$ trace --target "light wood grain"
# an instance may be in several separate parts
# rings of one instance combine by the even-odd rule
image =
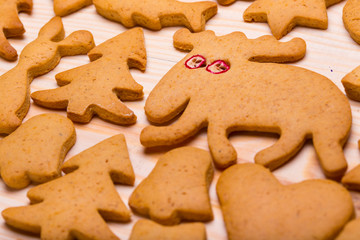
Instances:
[[[172,36],[179,27],[170,27],[157,32],[144,30],[148,60],[147,68],[144,73],[136,70],[130,70],[134,77],[144,88],[144,100],[126,103],[135,113],[138,117],[138,123],[129,127],[119,126],[105,122],[96,117],[88,124],[83,125],[75,124],[77,132],[77,142],[66,158],[66,160],[83,150],[113,135],[120,133],[125,134],[130,156],[136,175],[136,185],[147,176],[154,166],[159,156],[166,152],[166,149],[155,151],[144,150],[139,141],[139,134],[144,127],[149,124],[143,111],[145,100],[152,89],[166,72],[186,54],[176,50],[172,46]],[[327,31],[321,30],[297,27],[280,41],[287,41],[294,37],[301,37],[307,42],[307,53],[305,58],[294,65],[306,68],[326,76],[330,79],[344,92],[341,82],[342,77],[360,64],[360,46],[353,41],[343,26],[342,19],[342,11],[345,1],[328,9],[329,27]],[[219,6],[218,14],[208,22],[206,29],[214,30],[217,35],[222,35],[235,31],[242,31],[250,38],[254,38],[271,33],[266,23],[244,23],[242,19],[242,13],[252,2],[239,1],[228,7]],[[65,29],[68,34],[73,31],[83,29],[92,31],[97,45],[127,29],[117,23],[108,21],[96,14],[95,6],[90,6],[63,18]],[[313,147],[310,140],[292,161],[274,172],[277,177],[284,183],[298,182],[304,179],[324,178]],[[34,0],[34,9],[32,15],[20,14],[21,19],[25,26],[26,32],[24,37],[19,39],[10,39],[10,43],[20,52],[27,43],[35,39],[40,28],[53,16],[52,0]],[[231,134],[231,141],[238,152],[238,162],[252,162],[256,153],[260,150],[274,143],[277,139],[275,135],[269,135],[246,133]],[[31,86],[31,91],[53,88],[57,87],[54,77],[56,73],[82,65],[89,62],[87,56],[64,57],[55,70],[34,80]],[[360,103],[350,100],[353,116],[353,125],[349,140],[345,147],[345,154],[349,164],[349,169],[360,163],[360,153],[357,146],[357,141],[360,137]],[[216,196],[215,185],[220,174],[217,170],[210,189],[211,201],[215,217],[214,221],[206,223],[208,239],[226,239],[226,234],[218,201]],[[26,194],[30,187],[20,191],[12,191],[6,188],[4,184],[0,181],[0,211],[8,207],[29,204]],[[39,239],[35,236],[26,235],[12,231],[0,217],[0,239]],[[112,230],[122,239],[128,239],[132,225],[140,218],[134,215],[130,224],[108,223]],[[204,130],[185,144],[208,150],[206,134]],[[134,188],[125,186],[115,186],[125,203]],[[32,104],[25,120],[40,113],[51,111]],[[9,63],[0,58],[0,75],[15,66],[16,62]],[[360,217],[360,194],[352,193],[357,212]],[[62,115],[66,115],[64,111],[58,111]]]

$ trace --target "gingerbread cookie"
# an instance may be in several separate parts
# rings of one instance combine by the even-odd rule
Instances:
[[[88,55],[92,62],[88,64],[56,75],[56,80],[61,87],[57,89],[34,92],[31,96],[35,103],[48,108],[59,109],[67,109],[68,116],[72,121],[85,123],[89,122],[94,114],[105,120],[119,124],[132,124],[136,122],[136,117],[134,113],[123,104],[120,100],[137,100],[143,98],[143,87],[135,82],[130,73],[129,67],[135,67],[145,71],[146,61],[146,53],[144,43],[144,36],[141,28],[137,28],[127,31],[101,44],[90,51]]]
[[[109,0],[92,0],[99,14],[111,20],[119,22],[128,28],[133,27],[136,25],[142,26],[154,30],[160,30],[162,27],[182,25],[194,32],[198,32],[204,30],[205,26],[205,22],[215,15],[217,12],[217,4],[213,2],[209,1],[190,2],[186,3],[175,0],[159,0],[155,1],[151,0],[133,0],[129,1]]]
[[[190,223],[173,226],[165,226],[161,225],[149,220],[141,219],[134,225],[132,230],[131,235],[129,240],[185,240],[183,239],[190,240],[206,240],[206,230],[204,224],[200,223]]]
[[[83,8],[92,4],[92,0],[54,0],[54,11],[57,16],[65,16],[70,14],[74,12],[79,10],[79,9]]]
[[[67,153],[75,143],[76,136],[74,127],[72,122],[67,118],[57,114],[42,114],[31,118],[10,135],[0,141],[0,162],[1,176],[6,185],[12,188],[19,189],[28,186],[30,182],[41,183],[46,182],[60,176],[60,167]]]
[[[353,190],[360,191],[360,165],[358,165],[346,174],[342,179],[342,184],[347,188],[351,190]]]
[[[38,186],[32,189],[28,192],[28,196],[31,202],[30,206],[8,208],[1,213],[7,224],[18,229],[35,233],[41,233],[41,239],[105,239],[107,240],[118,239],[112,232],[103,219],[108,220],[126,222],[130,220],[130,211],[126,208],[112,182],[133,185],[134,181],[134,173],[129,158],[124,136],[122,135],[116,135],[84,151],[67,161],[63,167],[63,171],[68,174],[60,178]]]
[[[352,119],[349,102],[342,92],[327,78],[314,72],[294,66],[261,62],[291,62],[301,59],[305,53],[305,42],[297,38],[287,42],[278,42],[273,36],[265,36],[255,39],[247,39],[243,33],[235,32],[218,38],[211,30],[198,33],[191,33],[186,29],[181,29],[174,36],[174,44],[176,48],[191,52],[168,72],[151,92],[146,102],[145,111],[149,120],[155,123],[165,123],[181,113],[181,117],[174,123],[168,126],[149,126],[143,129],[140,138],[142,144],[147,147],[177,144],[194,135],[202,128],[208,126],[208,143],[217,168],[225,168],[237,162],[237,153],[227,138],[232,131],[254,131],[280,133],[280,139],[276,144],[258,153],[255,157],[255,161],[273,170],[282,165],[298,152],[307,138],[312,137],[314,145],[325,173],[329,177],[340,177],[346,170],[347,166],[342,147],[348,137]]]
[[[358,218],[356,219],[351,221],[347,224],[346,225],[339,235],[339,236],[334,239],[336,240],[359,240],[360,238],[360,230],[359,232],[360,226],[360,218]]]
[[[328,21],[326,8],[343,0],[304,0],[300,1],[296,0],[256,0],[253,4],[248,7],[244,13],[243,17],[246,22],[268,22],[270,28],[272,33],[278,40],[289,32],[296,26],[302,26],[323,29],[327,29]],[[218,0],[219,3],[223,5],[227,5],[236,1],[234,0]]]
[[[250,239],[254,240],[269,239],[286,239],[299,240],[308,239],[329,240],[334,238],[342,228],[353,216],[354,210],[351,196],[347,190],[337,183],[329,180],[308,180],[300,183],[284,186],[266,169],[260,165],[247,163],[235,165],[224,171],[219,179],[216,187],[229,239]]]
[[[10,44],[7,39],[9,37],[17,37],[22,36],[25,31],[24,27],[19,18],[18,12],[25,12],[30,13],[33,5],[32,0],[0,0],[0,57],[3,57],[4,59],[12,61],[17,59],[17,52]]]
[[[353,100],[358,101],[360,101],[360,66],[356,68],[353,71],[348,74],[342,79],[342,83],[345,89],[345,91],[348,97]]]
[[[208,221],[213,219],[213,217],[208,190],[210,184],[213,176],[213,171],[210,154],[206,151],[191,147],[184,147],[170,151],[160,158],[149,176],[140,183],[129,198],[129,204],[133,211],[142,215],[148,216],[153,220],[162,224],[168,225],[177,224],[182,220],[199,221]]]
[[[52,70],[59,62],[62,56],[85,54],[94,47],[93,37],[89,31],[77,31],[64,39],[64,31],[62,22],[60,17],[53,17],[46,25],[41,28],[37,39],[27,45],[22,52],[18,64],[12,69],[0,77],[0,133],[4,133],[8,134],[15,130],[21,123],[28,111],[30,103],[29,90],[31,81],[37,76],[44,74]]]
[[[343,10],[343,20],[345,27],[349,33],[353,40],[360,44],[360,21],[359,23],[360,15],[360,0],[348,0]]]

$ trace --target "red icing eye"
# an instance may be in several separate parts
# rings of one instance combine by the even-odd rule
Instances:
[[[225,61],[221,60],[217,60],[207,66],[206,70],[214,74],[218,74],[223,73],[229,70],[230,68],[230,67]]]
[[[185,66],[190,69],[194,69],[202,67],[205,67],[206,65],[206,60],[203,56],[199,55],[194,55],[185,62]]]

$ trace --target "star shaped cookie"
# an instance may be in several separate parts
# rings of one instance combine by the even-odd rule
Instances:
[[[278,39],[281,38],[289,32],[296,26],[302,26],[323,29],[327,29],[328,21],[326,8],[342,0],[256,0],[244,13],[243,17],[246,22],[268,22],[273,35]]]

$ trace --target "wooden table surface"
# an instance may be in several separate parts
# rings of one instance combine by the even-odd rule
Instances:
[[[123,127],[105,122],[95,116],[89,124],[75,124],[77,133],[77,142],[67,155],[66,160],[83,150],[113,135],[120,133],[125,135],[131,160],[136,174],[136,186],[144,179],[151,171],[159,157],[171,148],[148,151],[139,143],[139,134],[144,127],[149,124],[143,110],[146,99],[152,89],[169,69],[185,56],[184,52],[177,51],[172,44],[172,36],[179,27],[170,27],[157,32],[144,30],[147,55],[147,67],[144,73],[137,70],[130,70],[136,81],[144,87],[144,100],[125,103],[139,116],[137,123],[129,127]],[[329,24],[328,30],[322,30],[297,27],[280,41],[287,41],[295,37],[303,38],[307,44],[307,52],[305,58],[294,65],[309,69],[326,76],[330,79],[344,92],[341,82],[342,77],[360,64],[360,46],[351,39],[342,22],[342,11],[345,1],[328,8]],[[218,14],[207,23],[206,29],[215,31],[216,35],[222,35],[237,31],[242,31],[250,38],[254,38],[271,33],[266,23],[243,23],[242,12],[252,3],[247,1],[239,1],[230,6],[219,6]],[[97,45],[127,30],[120,24],[106,20],[96,13],[94,6],[90,6],[63,18],[66,34],[82,29],[91,31]],[[273,173],[285,184],[301,181],[305,179],[324,178],[311,141],[307,141],[302,150],[296,155],[292,161]],[[33,0],[34,7],[31,15],[21,13],[20,17],[25,26],[26,32],[23,38],[15,39],[10,39],[11,44],[20,52],[26,44],[35,39],[40,28],[54,16],[52,5],[53,0]],[[231,135],[230,139],[238,152],[238,162],[252,162],[256,153],[262,149],[273,144],[277,139],[277,135],[239,132]],[[51,72],[35,79],[31,85],[31,92],[44,89],[56,88],[55,74],[90,62],[86,55],[63,58],[58,66]],[[353,124],[350,137],[344,150],[350,169],[359,163],[360,158],[357,142],[360,137],[360,103],[350,100],[353,116]],[[211,201],[215,217],[213,221],[206,224],[208,239],[226,239],[226,233],[215,189],[216,183],[221,171],[216,171],[210,190]],[[27,205],[29,202],[26,196],[27,191],[34,186],[18,191],[9,190],[1,181],[0,186],[0,211],[8,207]],[[126,224],[116,223],[108,223],[112,230],[122,239],[128,239],[133,225],[140,217],[133,215],[131,223]],[[15,232],[6,226],[0,217],[0,239],[38,239],[38,237]],[[206,129],[202,131],[185,144],[208,150],[206,135]],[[126,204],[129,197],[134,188],[126,186],[117,185],[116,188]],[[30,110],[25,120],[35,115],[52,111],[37,106],[31,103]],[[0,75],[15,66],[16,62],[10,62],[0,59]],[[360,214],[360,194],[352,193],[355,206]],[[55,111],[65,116],[65,111]]]

